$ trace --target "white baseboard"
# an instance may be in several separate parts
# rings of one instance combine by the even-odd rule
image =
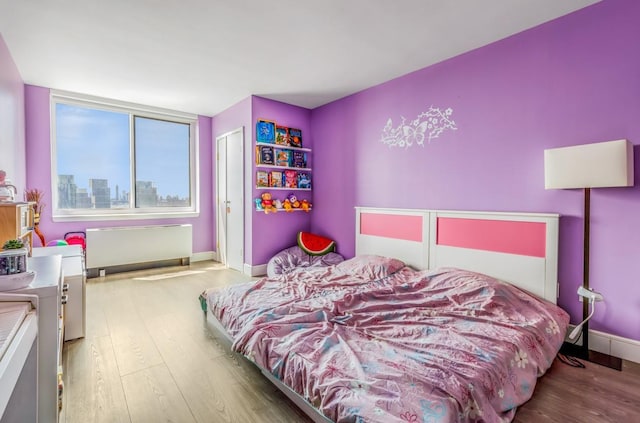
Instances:
[[[267,264],[265,264],[254,266],[245,263],[244,266],[244,274],[251,276],[263,276],[267,274]]]
[[[194,253],[191,255],[190,260],[191,262],[195,262],[213,260],[218,261],[216,252],[212,251],[207,251],[209,252],[204,252]]]
[[[595,330],[589,330],[589,349],[595,351],[637,363],[640,363],[640,341],[622,337]],[[570,325],[567,332],[568,334],[576,326],[574,325]],[[566,341],[571,343],[572,341],[566,338]],[[579,341],[577,345],[582,345]]]

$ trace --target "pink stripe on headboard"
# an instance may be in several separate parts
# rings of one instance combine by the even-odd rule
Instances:
[[[489,220],[454,218],[437,218],[437,244],[458,247],[499,252],[538,257],[545,257],[546,245],[546,228],[545,223],[501,220]]]
[[[422,242],[423,226],[423,216],[400,215],[367,213],[361,213],[360,218],[360,234],[367,235],[378,236],[388,238]]]

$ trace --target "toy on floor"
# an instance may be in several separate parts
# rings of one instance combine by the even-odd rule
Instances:
[[[66,246],[70,244],[66,241],[61,239],[56,239],[58,240],[53,240],[48,242],[46,245],[47,247],[56,246]]]
[[[285,249],[276,254],[268,261],[267,268],[267,275],[271,278],[276,278],[300,268],[326,266],[338,264],[344,260],[343,256],[335,252],[336,246],[335,242],[331,239],[306,232],[299,232],[297,236],[297,245]]]
[[[86,249],[86,233],[83,231],[74,231],[70,232],[66,232],[64,236],[64,240],[70,245],[80,245],[83,251],[87,250]]]

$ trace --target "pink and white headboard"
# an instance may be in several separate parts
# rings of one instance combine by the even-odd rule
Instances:
[[[392,209],[356,207],[356,255],[375,254],[398,258],[416,269],[435,269],[441,267],[455,267],[484,273],[508,282],[556,304],[558,292],[557,278],[558,222],[559,216],[554,214],[495,212],[419,210],[415,209]]]

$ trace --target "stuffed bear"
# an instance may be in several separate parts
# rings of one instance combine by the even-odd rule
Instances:
[[[261,203],[262,207],[267,215],[270,211],[275,213],[279,210],[274,206],[274,202],[270,193],[266,192],[261,195],[262,202],[261,200]]]

